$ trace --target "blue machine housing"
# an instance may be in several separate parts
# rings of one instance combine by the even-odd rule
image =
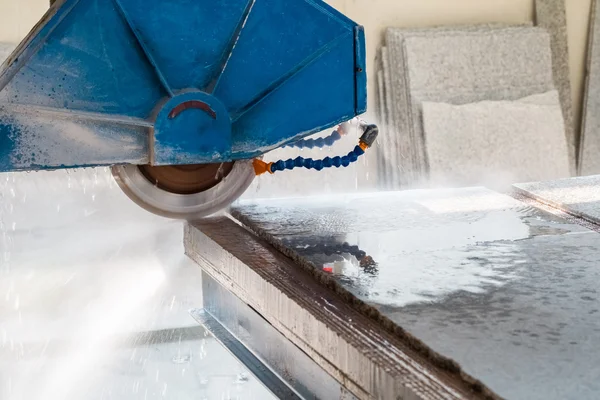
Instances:
[[[364,32],[363,28],[319,0],[58,0],[0,69],[0,171],[6,171],[128,164],[168,165],[209,163],[251,158],[352,118],[366,111],[366,77]]]

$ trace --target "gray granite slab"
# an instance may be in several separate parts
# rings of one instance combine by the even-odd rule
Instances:
[[[377,107],[379,126],[384,132],[388,132],[387,125],[387,117],[388,119],[387,105],[385,99],[385,84],[383,71],[381,68],[377,73],[376,77],[377,79],[377,97],[378,103]],[[389,135],[384,134],[380,137],[376,144],[378,155],[378,187],[383,188],[387,188],[387,180],[389,173],[389,171],[386,165],[386,152],[388,151],[389,147],[386,142],[388,141]]]
[[[390,54],[389,47],[382,47],[382,63],[384,83],[386,88],[385,95],[385,101],[387,108],[387,117],[384,134],[384,146],[383,159],[387,167],[385,173],[386,189],[400,189],[406,182],[406,175],[401,174],[401,165],[405,165],[406,161],[403,156],[404,153],[399,151],[403,139],[404,133],[396,129],[396,121],[398,116],[395,113],[396,106],[394,102],[392,76],[396,77],[390,63]]]
[[[562,209],[570,213],[600,224],[600,176],[594,175],[567,179],[563,179],[540,182],[522,183],[513,185],[516,189],[529,196]]]
[[[488,31],[492,29],[507,28],[505,24],[482,24],[478,25],[442,26],[437,27],[404,29],[396,28],[388,28],[386,32],[386,51],[389,56],[382,55],[384,63],[384,70],[390,76],[386,78],[386,85],[389,89],[388,105],[390,103],[390,126],[395,135],[389,154],[390,163],[395,166],[391,174],[391,179],[395,184],[392,189],[406,188],[414,186],[423,175],[423,155],[422,140],[417,140],[411,127],[413,123],[412,109],[409,104],[410,97],[408,75],[408,69],[403,42],[406,37],[419,36],[441,35],[452,32],[459,32],[466,31],[471,32]]]
[[[392,145],[390,149],[389,158],[391,164],[396,167],[391,171],[391,179],[393,183],[392,189],[405,188],[413,179],[414,172],[412,163],[410,159],[411,149],[411,145],[407,121],[408,115],[407,111],[406,74],[404,67],[402,48],[402,43],[403,37],[395,33],[395,31],[388,30],[386,36],[386,41],[388,53],[387,62],[384,60],[384,71],[389,94],[388,104],[390,105],[390,117],[389,121],[393,138]]]
[[[390,77],[386,79],[386,85],[389,89],[390,119],[390,125],[394,137],[392,146],[386,155],[392,165],[397,166],[391,173],[391,179],[395,184],[390,187],[394,189],[404,188],[412,186],[419,176],[418,154],[420,150],[417,146],[410,127],[412,119],[411,113],[412,109],[409,105],[409,98],[408,75],[404,45],[404,40],[407,36],[432,34],[434,32],[446,32],[458,29],[489,29],[489,26],[474,26],[470,27],[445,27],[405,29],[389,28],[386,32],[386,51],[388,55],[387,59],[383,54],[384,69]]]
[[[383,82],[385,89],[385,93],[384,102],[386,105],[386,111],[387,117],[384,123],[388,126],[393,126],[392,107],[393,101],[391,92],[392,88],[390,70],[390,64],[389,62],[390,58],[388,48],[384,46],[381,50],[381,63],[383,75]]]
[[[377,108],[379,121],[381,126],[386,126],[388,117],[387,106],[385,99],[385,84],[383,70],[379,70],[377,73],[377,82],[378,94],[377,98],[378,102],[378,106]]]
[[[594,0],[592,4],[589,33],[586,85],[584,95],[582,118],[582,126],[579,150],[578,169],[579,174],[584,175],[600,174],[600,115],[598,111],[600,108],[600,33],[599,8],[596,0]]]
[[[393,174],[397,169],[394,161],[395,155],[394,153],[395,145],[393,130],[390,129],[390,117],[389,104],[387,100],[388,92],[385,79],[385,75],[382,67],[377,74],[379,110],[379,117],[378,125],[381,133],[378,137],[376,144],[378,165],[377,176],[377,188],[384,190],[392,189],[396,186]]]
[[[478,32],[449,32],[444,35],[407,37],[404,42],[408,75],[409,103],[411,108],[409,128],[414,141],[414,146],[420,156],[420,170],[424,174],[428,169],[428,161],[426,157],[422,122],[421,105],[422,101],[434,101],[461,104],[485,100],[514,100],[525,96],[548,91],[554,89],[549,36],[545,30],[538,28],[508,28]],[[483,154],[491,152],[493,148],[483,146],[479,151]]]
[[[513,93],[514,99],[539,92],[537,88],[554,89],[551,64],[550,39],[548,32],[544,29],[535,27],[490,29],[479,31],[454,31],[407,37],[404,42],[406,54],[410,69],[410,91],[427,94],[433,92],[438,93],[443,90],[451,91],[447,96],[455,96],[459,102],[463,95],[475,92],[490,94],[484,98],[493,100],[496,93],[505,91],[508,96]],[[527,88],[517,91],[524,83]],[[536,91],[528,94],[527,89]]]
[[[377,143],[379,166],[377,173],[378,177],[378,187],[385,189],[389,188],[393,183],[393,173],[392,166],[395,165],[391,160],[394,155],[391,150],[395,147],[391,144],[394,139],[394,132],[390,129],[391,123],[390,105],[389,64],[387,47],[383,46],[379,50],[377,58],[377,78],[378,90],[379,108],[378,124],[382,133],[378,138]]]
[[[560,96],[562,111],[565,122],[565,133],[567,138],[571,170],[573,174],[575,171],[576,151],[575,153],[577,139],[576,136],[573,109],[571,87],[569,61],[569,55],[566,10],[565,0],[536,0],[535,4],[537,25],[547,29],[550,34],[551,42],[553,73],[555,85],[559,92]]]
[[[389,54],[391,120],[394,132],[399,139],[398,145],[394,150],[399,156],[399,180],[403,188],[418,185],[428,169],[423,136],[420,103],[425,100],[450,102],[460,104],[483,100],[513,100],[524,96],[547,91],[553,88],[551,64],[550,41],[548,34],[544,29],[526,26],[507,26],[499,24],[453,26],[404,30],[391,28],[386,31],[386,42]]]
[[[444,187],[485,186],[500,190],[510,187],[513,182],[534,181],[569,177],[571,173],[560,103],[557,91],[551,91],[544,94],[530,97],[517,101],[487,101],[463,105],[454,105],[446,103],[422,102],[423,123],[429,167],[429,181],[431,185]]]
[[[599,234],[505,196],[479,187],[459,190],[413,191],[241,203],[233,209],[234,216],[277,246],[310,262],[317,268],[332,268],[339,283],[439,352],[459,362],[464,370],[479,379],[502,397],[513,399],[591,399],[600,397],[600,351],[600,305],[598,300],[600,245]]]

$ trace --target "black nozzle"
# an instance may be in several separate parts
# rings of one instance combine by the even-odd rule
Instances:
[[[360,141],[364,143],[369,147],[371,147],[375,141],[378,135],[378,128],[376,125],[372,124],[364,126],[364,132],[362,136],[360,137]]]

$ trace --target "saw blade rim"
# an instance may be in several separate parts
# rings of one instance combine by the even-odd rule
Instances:
[[[129,164],[112,166],[111,171],[114,178],[121,190],[136,204],[147,211],[159,216],[172,219],[195,220],[209,216],[224,210],[239,198],[249,187],[255,178],[255,174],[251,160],[239,160],[234,162],[232,170],[215,186],[205,191],[192,194],[179,194],[166,191],[158,187],[147,179],[136,165]]]

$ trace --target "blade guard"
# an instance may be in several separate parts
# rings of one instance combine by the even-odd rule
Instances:
[[[365,40],[363,28],[319,0],[58,0],[0,69],[0,171],[43,169],[120,164],[176,165],[248,159],[350,119],[366,110]]]

